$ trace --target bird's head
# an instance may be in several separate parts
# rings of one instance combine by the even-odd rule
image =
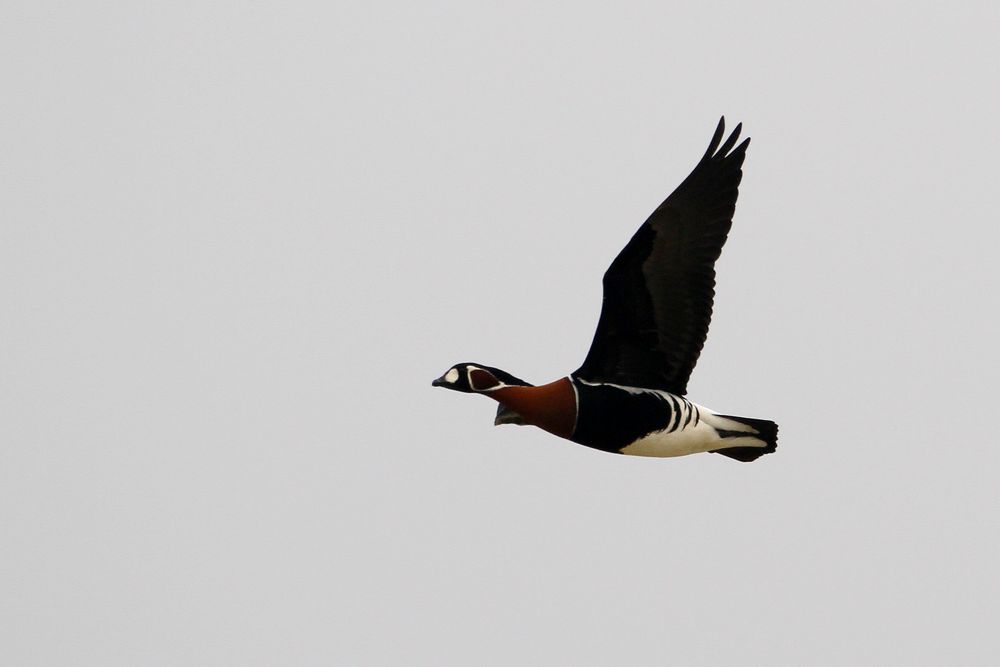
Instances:
[[[501,370],[476,363],[461,363],[453,366],[440,377],[432,381],[432,386],[438,386],[465,393],[484,393],[505,387],[514,386],[530,386],[529,384]]]
[[[432,381],[432,386],[438,386],[465,393],[488,393],[505,387],[522,386],[533,386],[528,383],[502,370],[476,363],[460,363],[452,367],[440,377]],[[525,424],[523,417],[500,402],[494,423],[498,425],[505,424]]]

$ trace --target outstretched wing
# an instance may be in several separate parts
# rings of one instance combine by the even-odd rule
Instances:
[[[603,281],[604,290],[602,312],[590,351],[582,366],[573,374],[584,380],[665,390],[677,394],[686,394],[687,383],[707,337],[713,306],[715,278],[714,266],[730,230],[749,137],[734,149],[742,125],[738,126],[720,147],[725,125],[722,118],[707,151],[694,170],[650,216],[608,268]]]

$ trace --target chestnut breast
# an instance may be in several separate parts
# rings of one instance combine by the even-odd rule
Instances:
[[[543,429],[557,436],[569,439],[573,434],[576,422],[577,401],[575,391],[569,379],[564,378],[548,384],[532,387],[505,387],[489,392],[489,396],[502,403],[522,416],[525,422]]]

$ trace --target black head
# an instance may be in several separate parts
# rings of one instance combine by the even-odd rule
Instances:
[[[455,365],[440,377],[432,382],[432,386],[438,386],[466,393],[482,393],[509,386],[530,386],[529,384],[501,370],[481,364],[465,362]]]

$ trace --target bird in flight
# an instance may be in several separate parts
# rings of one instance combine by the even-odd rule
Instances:
[[[655,210],[616,257],[604,275],[602,311],[589,353],[580,368],[564,378],[536,387],[502,370],[477,363],[458,363],[431,384],[460,392],[483,394],[499,402],[495,423],[532,425],[573,442],[602,451],[642,456],[669,457],[710,451],[747,463],[776,450],[778,426],[771,421],[718,413],[686,399],[688,381],[705,342],[713,309],[715,264],[730,231],[749,137],[737,146],[741,124],[722,142],[726,126],[722,117],[704,156],[677,189]]]

